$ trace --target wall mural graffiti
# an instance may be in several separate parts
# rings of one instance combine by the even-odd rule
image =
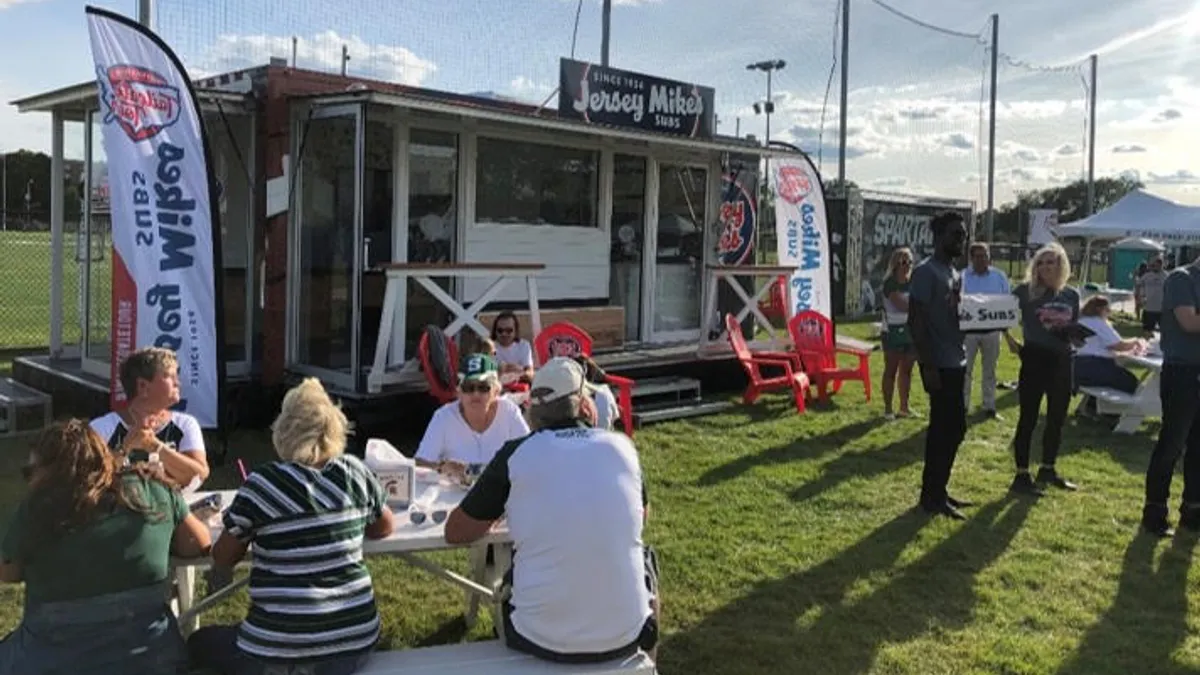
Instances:
[[[867,199],[863,201],[863,220],[861,254],[861,278],[859,282],[859,312],[866,313],[880,311],[882,299],[880,293],[887,270],[888,257],[893,250],[899,247],[906,246],[912,249],[917,260],[921,260],[932,252],[933,235],[929,225],[935,215],[947,210],[961,212],[967,224],[969,232],[973,232],[972,209],[965,205],[925,204]],[[848,298],[847,306],[852,305]]]

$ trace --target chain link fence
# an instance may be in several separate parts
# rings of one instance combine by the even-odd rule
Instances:
[[[10,211],[0,213],[0,351],[33,351],[47,348],[50,342],[51,319],[51,276],[52,252],[49,214],[44,212]],[[89,339],[94,343],[107,343],[111,325],[111,227],[108,217],[95,217],[90,235],[78,220],[64,222],[64,248],[62,262],[62,333],[64,345],[81,345],[84,339],[82,316],[90,315]]]

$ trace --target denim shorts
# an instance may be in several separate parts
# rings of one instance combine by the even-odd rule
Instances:
[[[42,675],[83,672],[93,675],[176,675],[187,663],[185,646],[174,615],[167,605],[167,586],[163,584],[84,599],[28,606],[18,627],[0,643],[0,675]]]

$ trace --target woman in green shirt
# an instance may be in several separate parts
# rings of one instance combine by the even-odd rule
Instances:
[[[911,272],[914,260],[912,250],[906,247],[893,250],[889,260],[888,274],[882,287],[884,315],[882,338],[885,362],[883,377],[883,386],[885,417],[890,420],[896,416],[892,411],[893,394],[898,380],[899,388],[899,417],[908,417],[912,415],[909,406],[912,368],[916,360],[916,350],[907,325],[908,300]]]
[[[209,528],[192,515],[179,493],[140,469],[122,472],[123,457],[111,452],[103,439],[77,418],[51,427],[38,440],[23,471],[29,483],[28,493],[15,510],[0,547],[0,581],[25,584],[24,613],[20,625],[0,643],[0,675],[84,672],[96,675],[138,674],[142,675],[175,674],[187,659],[175,618],[167,605],[170,556],[192,557],[206,554],[210,544]]]

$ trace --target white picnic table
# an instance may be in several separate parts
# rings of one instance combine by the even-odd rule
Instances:
[[[506,524],[501,520],[487,535],[469,545],[448,544],[444,537],[444,523],[432,523],[431,514],[436,511],[454,509],[466,494],[466,489],[441,479],[435,482],[430,479],[430,472],[418,469],[414,508],[392,509],[397,522],[393,534],[382,540],[364,540],[364,556],[395,556],[465,589],[467,606],[466,617],[468,625],[473,624],[481,598],[492,601],[497,582],[512,564],[512,542]],[[230,596],[248,582],[247,576],[209,594],[197,603],[195,596],[195,582],[198,571],[213,567],[211,558],[173,559],[179,623],[185,636],[199,628],[199,614]],[[431,562],[419,555],[425,553],[460,548],[469,548],[471,573],[469,578]],[[208,521],[214,543],[223,530],[219,514]],[[237,490],[217,491],[222,496],[222,511],[232,503]],[[412,523],[409,510],[420,510],[426,513],[426,520],[420,525]],[[489,544],[494,550],[494,564],[489,568],[486,561]],[[193,501],[213,493],[199,490],[188,501]]]
[[[1119,415],[1119,420],[1114,429],[1115,433],[1130,434],[1135,433],[1146,417],[1160,417],[1162,413],[1159,388],[1163,359],[1155,344],[1147,354],[1118,353],[1114,355],[1116,362],[1124,366],[1146,371],[1133,395],[1111,389],[1094,387],[1080,387],[1080,392],[1086,395],[1080,403],[1081,408],[1086,404],[1088,397],[1096,398],[1097,413]]]

